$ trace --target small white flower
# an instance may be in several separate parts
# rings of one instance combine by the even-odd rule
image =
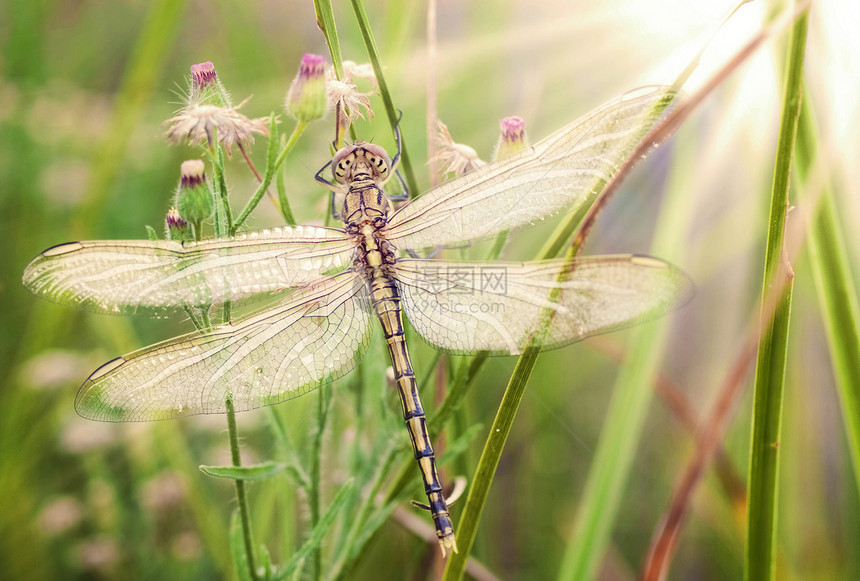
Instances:
[[[176,115],[165,122],[168,128],[165,134],[168,141],[174,144],[184,142],[192,145],[206,143],[212,148],[216,133],[218,142],[225,148],[227,155],[231,156],[233,145],[239,143],[247,145],[253,142],[253,133],[268,134],[268,120],[264,118],[250,119],[237,111],[240,106],[227,108],[209,104],[195,105],[191,104],[178,111]]]
[[[440,150],[433,156],[432,161],[439,163],[443,168],[439,174],[443,176],[449,174],[460,175],[487,164],[480,159],[476,151],[470,146],[454,142],[445,124],[437,120],[437,141]]]
[[[354,122],[358,117],[366,118],[365,113],[371,118],[375,117],[370,106],[369,96],[373,93],[363,93],[359,92],[357,86],[347,81],[338,80],[333,78],[327,82],[327,92],[329,107],[334,108],[340,106],[340,110],[344,116],[348,119],[350,124]]]
[[[370,63],[358,64],[350,60],[343,61],[344,76],[346,80],[351,82],[353,78],[358,78],[370,80],[374,88],[377,89],[378,85],[372,65]]]

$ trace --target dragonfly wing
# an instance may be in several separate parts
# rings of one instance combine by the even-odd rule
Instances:
[[[352,272],[346,272],[294,293],[279,306],[234,323],[219,325],[205,332],[197,332],[146,348],[109,362],[93,373],[80,389],[76,399],[76,410],[88,419],[118,421],[144,421],[207,413],[224,413],[226,399],[230,396],[236,410],[243,411],[297,397],[348,373],[366,351],[371,335],[369,303],[365,287]]]
[[[24,285],[36,294],[57,303],[103,313],[128,314],[143,312],[156,315],[168,309],[209,306],[299,286],[315,279],[325,272],[343,268],[352,258],[353,244],[341,230],[310,227],[282,227],[245,233],[231,238],[182,243],[171,241],[93,241],[75,242],[56,246],[42,253],[29,264],[23,275]]]
[[[493,354],[519,354],[532,337],[533,346],[548,349],[563,346],[590,336],[630,326],[665,313],[690,298],[692,286],[687,276],[674,266],[651,257],[630,255],[617,255],[518,263],[495,262],[491,263],[403,259],[398,261],[395,275],[404,310],[413,328],[429,343],[442,350],[462,354],[484,351]]]
[[[489,237],[501,231],[517,228],[558,212],[571,211],[601,191],[647,133],[659,120],[676,94],[670,87],[653,87],[628,93],[604,105],[542,140],[519,155],[479,168],[434,188],[398,210],[390,219],[385,237],[401,249],[464,245],[470,241]]]

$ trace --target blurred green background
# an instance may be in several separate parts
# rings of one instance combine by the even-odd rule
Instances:
[[[207,478],[196,466],[230,462],[223,416],[150,424],[117,425],[88,422],[73,413],[75,391],[91,371],[114,356],[191,329],[188,321],[120,319],[68,310],[33,298],[19,283],[25,264],[45,248],[72,239],[144,238],[147,223],[160,232],[183,160],[201,155],[194,148],[164,144],[162,123],[180,106],[189,64],[211,60],[236,101],[253,96],[241,111],[254,118],[280,113],[284,132],[293,124],[282,112],[283,97],[305,51],[329,56],[309,2],[39,2],[0,5],[0,217],[4,259],[0,261],[0,360],[6,373],[0,395],[0,576],[7,579],[232,578],[227,525],[235,504],[231,483]],[[366,5],[396,106],[403,110],[403,132],[422,188],[427,185],[427,90],[436,92],[439,115],[457,141],[470,144],[487,160],[497,136],[497,119],[514,114],[525,117],[533,141],[624,91],[648,84],[671,84],[733,4],[612,1],[450,1],[438,2],[438,52],[429,58],[424,3],[368,1]],[[671,141],[638,166],[598,223],[585,252],[648,252],[664,199],[682,200],[683,213],[673,225],[684,242],[659,256],[682,267],[697,283],[695,300],[667,318],[668,334],[659,373],[680,392],[697,418],[708,413],[756,320],[778,118],[785,37],[780,35],[731,75]],[[501,579],[555,578],[579,510],[579,502],[630,332],[622,332],[542,355],[510,437],[479,529],[474,556]],[[779,579],[860,578],[860,514],[816,292],[805,265],[803,238],[812,206],[793,192],[789,229],[796,280],[782,429],[777,562]],[[811,19],[806,65],[809,97],[820,125],[826,176],[836,192],[855,276],[859,259],[856,220],[860,218],[857,86],[860,46],[848,23],[860,19],[856,6],[819,1]],[[652,400],[600,574],[605,579],[635,578],[679,475],[694,453],[695,440],[672,406]],[[323,505],[357,469],[348,453],[359,440],[370,464],[389,437],[395,466],[411,457],[394,392],[373,386],[372,406],[356,407],[355,380],[348,377],[333,385],[332,418],[323,442]],[[744,541],[744,504],[709,472],[694,497],[668,578],[724,579],[741,577]],[[277,562],[285,562],[308,533],[306,499],[287,476],[250,486],[255,535]],[[424,579],[439,571],[435,548],[406,529],[395,514],[363,553],[348,578]],[[470,475],[515,360],[499,357],[486,364],[457,419],[445,431],[449,441],[481,425],[467,450],[445,466],[446,477]],[[312,175],[328,160],[332,115],[309,128],[285,166],[287,191],[299,222],[322,223],[329,199]],[[693,91],[765,21],[772,6],[755,3],[743,9],[714,40],[687,90]],[[726,469],[743,487],[748,467],[750,390],[735,406],[724,441]],[[272,439],[264,413],[238,416],[246,463],[290,455]],[[299,458],[307,452],[315,397],[307,396],[277,408]],[[344,59],[368,61],[348,3],[334,4]],[[530,260],[553,230],[550,223],[511,236],[503,258]],[[255,190],[255,180],[235,155],[227,174],[235,209]],[[393,147],[379,97],[371,98],[377,120],[356,124],[358,137]],[[431,372],[434,354],[416,338],[413,349],[419,376]],[[385,355],[378,341],[359,375],[384,374]],[[278,213],[264,199],[250,227],[278,225]],[[337,549],[335,531],[323,548],[323,559]],[[254,157],[262,167],[265,139],[258,139]],[[430,522],[405,501],[402,509]],[[432,420],[433,394],[423,396]],[[416,470],[413,498],[422,498]]]

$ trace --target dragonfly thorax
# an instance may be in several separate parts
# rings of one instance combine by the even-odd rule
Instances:
[[[372,224],[375,230],[379,230],[387,224],[388,214],[392,208],[390,202],[380,187],[371,182],[362,182],[350,185],[345,195],[342,209],[340,214],[342,219],[351,233],[356,233],[364,224]]]

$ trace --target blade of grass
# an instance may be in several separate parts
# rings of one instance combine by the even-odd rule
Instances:
[[[860,308],[846,250],[847,245],[838,216],[838,212],[832,191],[825,190],[809,236],[809,261],[818,294],[840,401],[841,410],[854,472],[854,479],[860,495],[860,391]],[[806,181],[808,172],[816,158],[816,130],[811,109],[805,100],[802,107],[797,142],[797,174],[800,182]]]
[[[352,6],[364,40],[367,52],[373,67],[380,94],[383,100],[387,116],[393,132],[398,122],[399,118],[394,106],[386,81],[373,34],[361,0],[352,0]],[[408,153],[406,141],[402,139],[401,165],[411,196],[415,196],[419,191],[417,182],[413,171]]]
[[[317,20],[317,24],[321,31],[329,48],[331,58],[338,79],[342,79],[344,74],[340,47],[334,19],[332,6],[330,1],[314,0],[314,7]]]
[[[291,556],[289,561],[284,567],[274,578],[278,580],[285,579],[301,570],[303,562],[312,552],[319,552],[324,536],[335,521],[336,517],[346,503],[354,485],[352,481],[348,481],[342,485],[340,490],[331,503],[327,511],[315,525],[305,543]]]
[[[781,291],[773,316],[763,329],[760,336],[755,378],[750,459],[749,508],[744,575],[747,580],[774,579],[776,514],[778,486],[779,443],[782,414],[782,401],[793,282],[793,276],[784,259],[784,235],[791,167],[802,96],[803,65],[808,24],[808,10],[794,22],[788,48],[784,95],[773,181],[761,304],[763,321],[768,318],[769,288],[785,279],[785,286]]]
[[[621,365],[613,393],[576,516],[574,530],[568,542],[558,575],[559,579],[593,579],[607,547],[635,455],[654,390],[652,386],[658,374],[668,328],[663,320],[634,329],[630,343],[628,359]],[[678,260],[678,250],[685,247],[683,240],[692,201],[685,187],[670,187],[655,229],[656,235],[650,251],[655,255]]]

